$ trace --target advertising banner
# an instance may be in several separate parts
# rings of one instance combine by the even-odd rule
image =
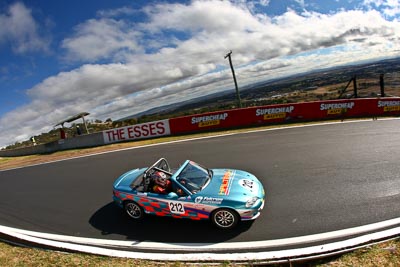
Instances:
[[[162,136],[170,135],[169,120],[162,120],[160,121],[150,122],[146,123],[128,126],[107,130],[103,132],[104,143],[106,144],[124,141],[129,141]]]
[[[178,134],[211,130],[218,129],[226,129],[236,127],[254,126],[258,125],[288,122],[334,119],[345,119],[345,118],[386,116],[400,115],[400,98],[372,98],[370,99],[356,99],[334,100],[320,101],[303,103],[281,104],[238,109],[207,113],[170,119],[170,126],[171,134]]]
[[[398,99],[381,99],[377,101],[377,106],[378,110],[384,114],[400,114],[400,98],[396,98]]]

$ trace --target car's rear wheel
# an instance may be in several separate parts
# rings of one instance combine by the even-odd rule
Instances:
[[[222,208],[213,212],[211,216],[211,220],[213,224],[217,227],[221,229],[230,229],[234,228],[237,224],[239,219],[239,216],[234,210]]]
[[[139,220],[143,218],[144,214],[142,207],[135,202],[131,201],[127,201],[124,205],[124,208],[127,214],[132,218],[136,220]]]

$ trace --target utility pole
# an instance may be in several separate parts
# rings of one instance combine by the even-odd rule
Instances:
[[[232,73],[235,86],[237,98],[239,108],[241,108],[242,107],[239,91],[236,79],[234,70],[231,58],[232,51],[231,51],[223,58],[229,58],[229,61]]]
[[[357,78],[355,74],[353,77],[353,84],[354,94],[354,98],[358,98],[358,93],[357,82]]]
[[[381,92],[380,96],[383,97],[385,97],[384,88],[384,74],[380,74],[380,86]]]

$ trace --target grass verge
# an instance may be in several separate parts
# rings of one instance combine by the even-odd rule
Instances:
[[[181,267],[186,266],[222,266],[224,267],[239,266],[235,263],[222,263],[218,264],[198,263],[166,262],[161,262],[144,260],[120,258],[97,256],[78,253],[68,253],[53,251],[49,251],[41,249],[20,247],[0,242],[0,266],[7,266],[11,267],[24,266],[109,266],[117,267],[132,266],[142,267],[169,266]],[[400,266],[400,239],[369,246],[340,256],[311,261],[276,264],[270,266],[291,266],[295,267],[306,266],[337,267],[357,266],[368,267],[384,266],[395,267]],[[256,264],[247,263],[242,266],[256,266]]]

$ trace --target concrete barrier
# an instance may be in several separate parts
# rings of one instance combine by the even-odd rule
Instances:
[[[72,149],[81,148],[94,147],[104,145],[103,133],[101,132],[85,135],[77,136],[73,138],[63,139],[56,141],[44,144],[16,149],[8,150],[0,150],[0,157],[12,157],[29,155],[40,154],[46,154],[53,153],[58,151]]]

